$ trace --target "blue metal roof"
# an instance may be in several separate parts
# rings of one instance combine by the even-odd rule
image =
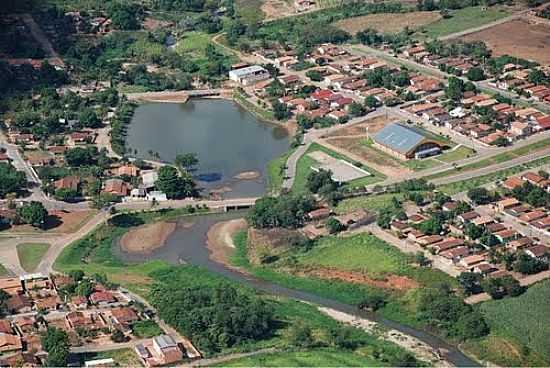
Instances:
[[[392,123],[387,125],[373,136],[373,140],[378,143],[400,153],[405,154],[409,152],[422,142],[426,137],[421,132],[414,128],[406,126],[400,123]]]

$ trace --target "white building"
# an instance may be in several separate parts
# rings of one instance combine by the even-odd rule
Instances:
[[[253,84],[258,81],[265,80],[270,78],[270,74],[266,69],[261,66],[257,65],[253,65],[253,66],[231,70],[229,73],[229,78],[234,81],[239,83],[245,86]]]

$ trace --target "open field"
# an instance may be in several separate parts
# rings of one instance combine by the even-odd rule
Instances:
[[[10,273],[1,263],[0,265],[0,276],[6,276],[10,275]]]
[[[107,359],[112,358],[115,362],[117,366],[124,367],[141,367],[143,366],[140,360],[134,350],[129,348],[124,349],[114,350],[95,353],[91,353],[79,354],[83,362],[88,360],[103,359]]]
[[[547,325],[550,320],[550,281],[547,280],[532,286],[522,296],[495,301],[489,301],[480,305],[480,309],[490,326],[492,331],[491,335],[484,339],[478,344],[469,344],[467,348],[483,359],[487,359],[497,364],[505,366],[548,366],[550,362],[550,330]]]
[[[516,19],[475,33],[469,34],[463,38],[467,41],[484,41],[496,56],[508,54],[509,55],[535,61],[541,64],[550,64],[550,31],[550,25],[546,24],[531,24],[525,19]]]
[[[321,151],[335,158],[344,160],[354,164],[354,161],[345,156],[335,152],[314,142],[309,148],[297,161],[296,175],[292,190],[295,192],[302,192],[306,190],[307,177],[312,171],[311,167],[317,164],[317,162],[307,154],[317,151]],[[373,175],[351,181],[345,184],[351,186],[363,186],[375,183],[385,179],[384,175],[369,167],[360,167],[372,174]]]
[[[42,258],[49,248],[51,244],[41,243],[22,243],[17,245],[17,253],[22,267],[25,271],[29,272],[33,272],[36,268],[40,262]]]
[[[399,116],[391,114],[384,114],[386,115],[381,115],[367,119],[359,123],[351,125],[345,125],[341,128],[334,131],[325,136],[328,138],[347,136],[352,136],[373,134],[379,131],[385,126],[390,123],[398,120],[401,118]]]
[[[451,11],[452,18],[442,19],[423,27],[419,34],[425,36],[432,38],[440,37],[459,32],[472,28],[479,27],[510,15],[508,11],[499,7],[494,6],[482,11],[482,7],[469,7],[462,9]]]
[[[437,21],[442,18],[438,11],[421,11],[419,12],[380,14],[374,14],[346,19],[338,21],[335,25],[351,34],[355,34],[368,28],[371,28],[383,33],[396,33],[401,31],[407,27],[412,30],[414,30],[421,26],[423,26]]]
[[[336,208],[336,212],[341,214],[361,208],[366,208],[373,211],[379,211],[383,209],[388,207],[392,202],[392,198],[394,197],[399,200],[404,198],[403,194],[399,193],[390,193],[388,194],[384,194],[364,196],[345,199],[339,202]]]
[[[448,163],[464,159],[475,155],[475,152],[470,148],[465,146],[461,146],[453,150],[449,150],[440,155],[436,156],[435,159]]]
[[[236,0],[235,3],[235,8],[236,14],[242,17],[243,21],[248,24],[253,24],[263,20],[266,15],[262,9],[264,6],[264,0]]]
[[[211,41],[211,36],[205,33],[193,31],[194,32],[186,32],[184,37],[178,41],[176,48],[177,52],[182,54],[187,53],[191,53],[196,55],[194,56],[203,56],[207,46]]]
[[[222,363],[220,366],[229,367],[316,367],[356,367],[375,366],[379,363],[366,356],[351,352],[346,352],[328,348],[319,348],[308,351],[269,353],[234,360]]]

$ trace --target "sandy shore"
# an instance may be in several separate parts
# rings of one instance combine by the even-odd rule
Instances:
[[[123,251],[136,254],[149,254],[156,249],[162,247],[167,239],[175,230],[178,225],[174,222],[155,222],[157,223],[148,224],[138,227],[124,234],[120,240],[120,245]]]
[[[396,344],[408,351],[414,354],[417,358],[430,363],[437,367],[454,367],[451,363],[439,357],[438,352],[433,348],[412,336],[403,333],[396,330],[391,330],[383,331],[376,322],[356,317],[352,315],[337,311],[333,309],[322,307],[317,308],[323,313],[338,321],[345,323],[364,330],[368,333]]]
[[[209,250],[211,259],[219,263],[229,265],[229,256],[233,253],[235,246],[232,239],[235,233],[246,228],[247,224],[245,220],[241,218],[217,223],[208,230],[207,237],[207,246]]]
[[[234,179],[243,180],[252,180],[257,179],[261,176],[260,172],[256,171],[244,171],[246,172],[242,172],[235,176],[234,175]]]

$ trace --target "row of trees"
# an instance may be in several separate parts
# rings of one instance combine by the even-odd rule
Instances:
[[[311,196],[305,195],[295,195],[288,194],[277,197],[264,197],[258,200],[247,216],[247,220],[250,225],[257,228],[273,228],[277,227],[294,228],[300,227],[304,223],[306,214],[314,209],[315,201]]]

